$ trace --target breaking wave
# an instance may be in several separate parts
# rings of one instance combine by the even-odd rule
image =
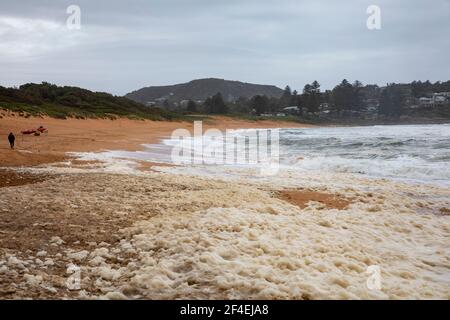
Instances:
[[[283,130],[280,139],[282,163],[303,170],[324,170],[334,172],[361,174],[376,177],[449,184],[450,178],[450,125],[409,125],[357,127],[323,128]]]

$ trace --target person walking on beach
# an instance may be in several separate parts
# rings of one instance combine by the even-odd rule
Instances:
[[[8,137],[8,140],[10,144],[11,149],[14,149],[15,139],[15,137],[13,133],[11,132]]]

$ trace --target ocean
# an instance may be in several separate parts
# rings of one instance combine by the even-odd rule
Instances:
[[[372,178],[384,178],[415,183],[425,183],[450,186],[450,124],[437,124],[435,125],[389,125],[350,127],[323,127],[311,128],[279,129],[279,158],[280,168],[303,173],[307,172],[346,173]],[[167,163],[172,163],[171,150],[181,142],[167,137],[158,144],[146,145],[146,150],[134,152],[116,151],[110,151],[98,154],[84,155],[84,158],[104,160],[106,158],[124,158]],[[219,140],[203,136],[203,148],[219,144]],[[228,134],[236,137],[248,135],[249,130],[232,130]],[[211,164],[216,172],[234,165]],[[191,154],[198,154],[202,152],[193,146]],[[256,148],[256,144],[250,143],[247,148]]]
[[[290,129],[282,130],[280,145],[281,162],[301,170],[316,170],[363,175],[371,177],[397,179],[420,182],[443,184],[450,184],[450,124],[441,124],[439,125],[400,125],[357,127],[344,127],[301,129]],[[303,157],[302,161],[297,159]]]

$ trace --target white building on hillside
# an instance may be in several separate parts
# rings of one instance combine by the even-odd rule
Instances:
[[[432,98],[424,97],[420,97],[419,100],[419,105],[422,107],[430,107],[434,106],[434,99]]]
[[[445,105],[449,103],[450,103],[450,93],[444,92],[440,92],[442,93],[433,93],[431,97],[423,97],[419,98],[419,105],[422,107],[432,107]]]
[[[295,114],[299,113],[300,109],[298,106],[288,106],[290,107],[286,107],[282,109],[285,113],[294,114]]]

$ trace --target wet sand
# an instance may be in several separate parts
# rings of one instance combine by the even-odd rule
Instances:
[[[42,164],[36,167],[0,169],[0,299],[184,299],[450,299],[450,214],[450,191],[443,187],[427,185],[413,185],[381,179],[367,179],[346,174],[281,172],[270,179],[252,178],[251,173],[244,178],[198,177],[186,168],[117,160],[110,162],[69,160],[63,156],[65,151],[97,151],[101,148],[127,148],[127,134],[113,132],[109,125],[121,123],[136,133],[135,148],[141,144],[140,137],[148,143],[150,125],[161,126],[161,130],[153,136],[156,140],[180,123],[136,123],[129,120],[94,120],[82,140],[76,133],[89,122],[49,120],[50,131],[60,133],[60,137],[36,137],[42,142],[21,146],[35,152],[37,148],[42,148],[43,159],[32,157],[29,163],[19,158],[8,159],[7,149],[0,150],[5,164],[16,165]],[[367,288],[368,267],[376,265],[381,269],[381,290]],[[18,119],[16,126],[41,124],[39,119]],[[89,136],[95,136],[96,144],[88,146],[84,143]],[[65,146],[53,150],[51,141],[57,141]],[[73,275],[79,278],[79,287],[72,287]],[[245,124],[228,124],[225,118],[221,124],[241,127]],[[54,155],[65,161],[52,164]],[[76,274],[69,273],[74,266],[81,271]],[[0,118],[2,132],[8,130]]]
[[[290,203],[298,206],[303,209],[303,208],[307,207],[310,201],[317,202],[322,204],[328,208],[333,209],[337,209],[342,210],[347,208],[352,203],[351,200],[345,198],[336,194],[332,194],[309,190],[283,190],[278,193],[279,198]]]
[[[180,128],[193,130],[193,123],[187,122],[152,121],[122,119],[110,120],[86,119],[88,120],[68,119],[64,120],[49,118],[26,118],[4,112],[0,121],[0,136],[5,138],[0,144],[0,167],[9,166],[31,166],[62,161],[67,158],[66,152],[93,152],[107,150],[117,150],[134,151],[143,149],[142,144],[157,143],[161,138],[170,136],[173,131]],[[226,117],[214,117],[204,121],[204,129],[217,128],[221,130],[241,128],[260,128],[305,127],[310,126],[292,122],[272,121],[249,121],[234,119]],[[37,137],[32,135],[21,135],[20,132],[27,129],[35,129],[42,125],[50,132]],[[6,137],[11,132],[16,134],[16,149],[11,151]]]

